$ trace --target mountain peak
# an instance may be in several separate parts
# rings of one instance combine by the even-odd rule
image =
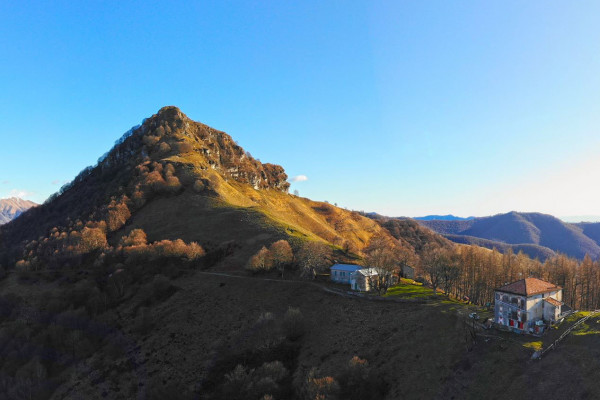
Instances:
[[[164,106],[157,112],[156,116],[162,119],[170,121],[175,120],[180,120],[189,119],[178,107],[174,106]]]
[[[9,222],[27,210],[32,207],[37,206],[37,204],[28,200],[16,197],[13,197],[5,199],[0,199],[0,225]]]
[[[188,178],[192,175],[205,182],[219,180],[214,174],[218,174],[227,181],[231,179],[244,184],[249,184],[255,189],[276,189],[284,192],[288,190],[287,174],[281,166],[267,163],[262,163],[253,157],[240,146],[226,133],[190,119],[176,106],[165,106],[138,126],[127,132],[107,155],[101,158],[99,165],[104,172],[134,169],[148,162],[158,163],[164,166],[169,164],[180,171],[184,171]]]

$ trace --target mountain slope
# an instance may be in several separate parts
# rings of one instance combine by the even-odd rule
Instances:
[[[545,253],[549,251],[557,251],[581,259],[587,254],[596,259],[600,256],[600,248],[599,244],[586,235],[580,226],[566,223],[550,215],[538,213],[523,213],[511,212],[488,217],[477,218],[467,221],[420,221],[418,222],[441,234],[445,235],[452,240],[469,243],[474,243],[464,237],[474,237],[512,245],[532,245],[544,247],[549,250],[538,249]],[[587,231],[594,231],[590,226]]]
[[[149,241],[183,239],[214,248],[225,246],[236,249],[225,264],[240,268],[251,254],[261,247],[281,238],[293,240],[317,240],[360,252],[374,234],[388,234],[377,223],[356,213],[288,194],[287,176],[281,166],[261,163],[235,143],[228,134],[191,120],[175,107],[164,107],[159,112],[125,134],[107,154],[101,158],[96,166],[85,169],[75,180],[41,206],[34,209],[0,229],[3,260],[8,266],[24,256],[36,263],[55,262],[63,254],[71,254],[80,245],[83,229],[95,229],[105,232],[109,244],[115,245],[134,229],[141,228],[147,233]]]
[[[436,233],[428,228],[421,225],[413,219],[407,218],[395,218],[385,217],[378,214],[370,213],[369,217],[375,220],[395,238],[406,245],[405,246],[413,249],[415,253],[421,255],[427,245],[438,247],[451,247],[453,243],[443,236]]]
[[[416,220],[420,220],[427,221],[433,220],[452,221],[464,221],[473,219],[475,217],[458,217],[450,214],[448,215],[429,215],[421,217],[416,217],[412,219]]]
[[[483,247],[490,249],[496,249],[504,254],[509,250],[516,254],[521,251],[533,259],[545,260],[556,255],[554,251],[546,247],[533,244],[509,244],[502,242],[465,235],[457,235],[447,234],[442,236],[456,243],[473,245]]]
[[[600,223],[596,222],[595,223],[591,222],[584,222],[580,223],[572,224],[582,230],[583,234],[593,240],[596,244],[600,245]]]
[[[14,198],[0,199],[0,225],[7,223],[16,218],[24,212],[33,207],[37,206],[37,204],[33,202],[19,198],[12,197]]]

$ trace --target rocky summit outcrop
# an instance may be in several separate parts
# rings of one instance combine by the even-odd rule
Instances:
[[[282,166],[266,163],[264,164],[254,158],[240,146],[226,133],[190,119],[176,107],[168,106],[160,109],[158,113],[147,119],[139,126],[133,128],[122,137],[111,151],[100,160],[100,168],[109,169],[130,161],[132,157],[149,157],[155,159],[158,153],[163,159],[170,156],[174,163],[192,163],[201,170],[214,169],[222,175],[233,179],[241,183],[249,184],[255,189],[276,189],[282,191],[288,191],[287,175]]]
[[[13,197],[14,198],[0,199],[0,225],[7,223],[16,218],[24,212],[31,208],[37,206],[37,204],[33,202],[19,198]]]

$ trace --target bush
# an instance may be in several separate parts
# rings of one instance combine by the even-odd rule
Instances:
[[[302,398],[308,400],[316,400],[314,399],[322,400],[337,399],[340,389],[338,382],[334,378],[329,376],[318,378],[317,376],[317,370],[313,367],[309,372],[305,382]]]
[[[367,360],[354,356],[349,362],[346,368],[339,378],[341,389],[340,397],[349,400],[374,400],[384,398],[387,391],[387,386],[386,382],[370,369]]]
[[[230,373],[225,375],[225,382],[223,388],[223,392],[224,398],[231,399],[266,398],[275,394],[279,394],[282,389],[280,383],[289,377],[289,372],[280,361],[265,362],[258,369],[249,369],[239,363]]]
[[[194,182],[193,189],[198,193],[200,193],[204,191],[205,190],[205,186],[202,180],[199,179]]]
[[[183,142],[177,142],[176,145],[176,150],[180,153],[188,153],[193,151],[193,147],[192,144],[186,141],[181,141]]]
[[[167,153],[171,151],[171,148],[168,143],[164,142],[162,142],[159,146],[159,151],[164,154],[165,153]]]
[[[128,234],[130,235],[124,236],[121,240],[121,244],[124,246],[143,246],[147,244],[147,237],[145,232],[141,229],[134,229]]]
[[[273,267],[273,260],[272,256],[270,252],[267,248],[263,246],[255,255],[251,257],[248,263],[246,268],[251,271],[255,273],[260,272],[265,272],[271,270]]]
[[[160,138],[159,136],[154,136],[145,135],[142,139],[143,144],[144,144],[149,147],[153,147],[155,144],[159,142]]]
[[[284,270],[286,266],[290,264],[293,260],[293,255],[292,248],[286,240],[280,240],[275,242],[270,246],[269,251],[274,265],[281,273],[283,278]]]
[[[305,321],[303,316],[301,312],[298,308],[289,307],[284,316],[283,323],[283,329],[286,337],[293,341],[298,339],[303,336],[306,330]]]
[[[85,253],[105,248],[108,244],[105,232],[100,228],[95,228],[85,227],[81,233],[81,242],[80,246],[81,250]]]
[[[126,204],[127,198],[123,198],[119,203],[113,200],[109,206],[108,210],[107,219],[107,224],[108,230],[112,232],[117,230],[123,226],[131,216],[129,209]]]

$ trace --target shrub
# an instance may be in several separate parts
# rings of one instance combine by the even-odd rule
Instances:
[[[130,235],[124,236],[121,240],[121,244],[124,246],[143,246],[147,245],[147,237],[145,232],[141,229],[134,229],[128,234]]]
[[[205,190],[205,186],[202,180],[199,179],[195,181],[193,187],[194,191],[198,192],[199,193],[203,192]]]
[[[273,267],[273,260],[272,256],[270,252],[267,248],[263,246],[255,255],[251,257],[247,265],[247,269],[253,272],[265,272],[271,270]]]
[[[293,259],[293,255],[292,248],[286,240],[280,240],[275,242],[270,246],[269,251],[274,265],[282,274],[282,278],[284,272],[285,266],[291,263]]]
[[[374,400],[384,398],[387,391],[387,385],[379,375],[370,370],[367,360],[354,356],[349,362],[339,379],[341,386],[341,398],[352,400],[370,400]]]
[[[149,147],[153,147],[160,139],[160,137],[159,136],[155,136],[145,135],[142,139],[143,144],[144,144]]]
[[[338,382],[334,378],[329,376],[318,378],[316,377],[317,373],[317,369],[312,368],[309,372],[305,382],[303,393],[304,394],[303,398],[307,400],[316,400],[314,399],[322,400],[337,399],[340,389]]]
[[[162,153],[167,153],[171,151],[171,148],[169,144],[165,142],[162,142],[159,146],[159,151]]]
[[[274,361],[272,362],[267,362],[265,363],[255,371],[254,376],[259,379],[266,378],[271,378],[275,382],[279,382],[288,377],[290,372],[285,367],[282,362],[278,361]]]
[[[179,180],[176,176],[168,176],[166,179],[164,189],[165,191],[174,193],[180,190],[182,186]]]
[[[112,232],[117,230],[123,226],[131,216],[129,209],[126,204],[126,198],[122,198],[120,202],[113,200],[109,206],[107,217],[107,224],[108,230]]]
[[[95,228],[85,227],[81,233],[81,242],[80,247],[83,253],[89,252],[107,247],[108,244],[105,232],[100,228]]]
[[[193,147],[192,144],[186,141],[180,141],[182,142],[177,142],[176,146],[176,150],[180,153],[188,153],[193,151]]]
[[[288,338],[291,340],[296,340],[303,336],[306,330],[304,317],[299,309],[295,308],[289,307],[284,316],[283,323],[283,329],[286,336]]]

